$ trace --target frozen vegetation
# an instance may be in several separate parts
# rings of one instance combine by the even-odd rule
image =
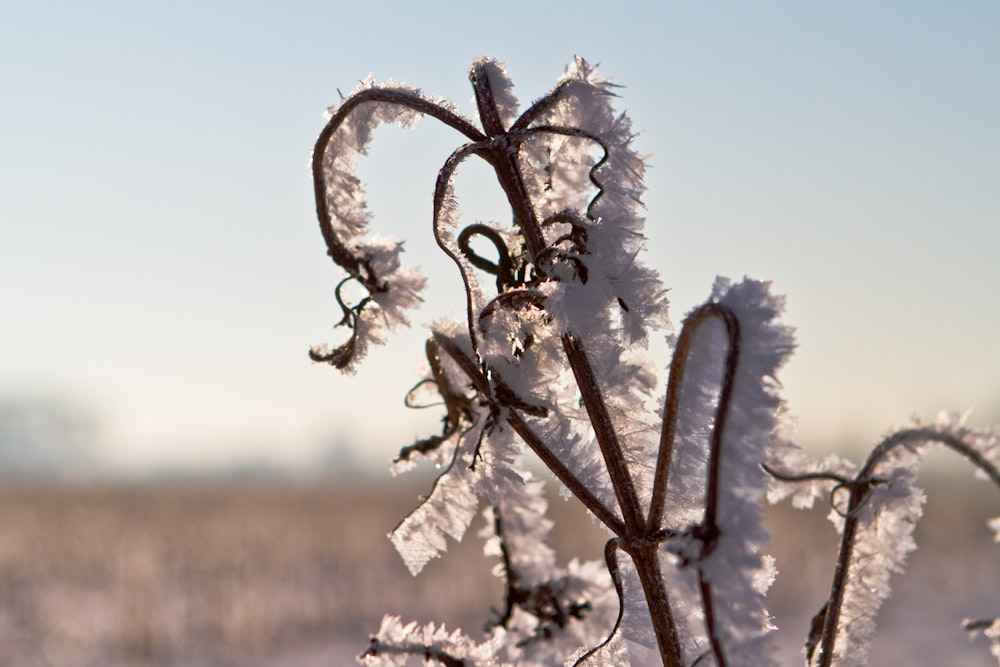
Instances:
[[[826,502],[841,538],[828,599],[818,607],[802,644],[809,665],[866,665],[879,611],[914,545],[912,534],[925,498],[912,482],[926,448],[937,444],[966,458],[981,475],[1000,485],[1000,432],[972,430],[950,413],[889,434],[859,467],[835,456],[816,462],[792,443],[776,376],[794,348],[793,331],[780,320],[784,302],[765,281],[717,279],[705,303],[687,314],[676,334],[668,321],[666,291],[658,273],[643,263],[643,157],[635,151],[629,116],[614,109],[615,86],[578,58],[552,90],[521,111],[502,64],[488,59],[472,63],[471,76],[479,119],[464,118],[454,106],[405,86],[367,81],[336,107],[317,141],[312,162],[319,222],[329,255],[347,274],[335,290],[348,338],[336,347],[313,349],[313,359],[353,373],[371,345],[381,343],[419,301],[424,280],[401,262],[402,242],[371,236],[363,186],[354,171],[377,126],[430,117],[454,129],[463,141],[437,174],[431,231],[442,251],[457,265],[466,293],[464,320],[437,323],[426,342],[427,376],[418,382],[407,401],[442,403],[443,431],[402,449],[393,468],[402,473],[424,458],[442,469],[429,494],[395,527],[390,538],[414,576],[446,549],[448,537],[460,540],[485,506],[485,552],[505,590],[486,636],[386,615],[359,660],[373,667],[402,665],[412,658],[433,666],[645,664],[652,657],[669,666],[758,667],[775,664],[775,628],[766,595],[777,573],[763,522],[765,505],[790,497],[797,508]],[[551,528],[541,482],[525,462],[535,456],[608,532],[602,560],[558,561],[547,540]],[[461,165],[476,158],[489,164],[510,206],[511,222],[463,222],[452,182]],[[674,350],[664,390],[645,351],[651,336],[668,336]],[[978,617],[965,626],[990,638],[996,655],[1000,622]],[[795,563],[781,563],[784,576],[796,577]]]

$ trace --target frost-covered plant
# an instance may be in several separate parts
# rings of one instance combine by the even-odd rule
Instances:
[[[459,132],[467,141],[450,155],[437,175],[431,228],[437,243],[458,267],[467,297],[465,322],[438,323],[425,344],[429,373],[407,396],[408,405],[434,391],[445,408],[442,432],[401,449],[393,468],[401,473],[425,458],[443,469],[427,497],[393,530],[391,538],[413,575],[446,549],[446,535],[460,540],[482,505],[486,505],[486,553],[499,558],[495,573],[505,581],[505,598],[483,641],[439,626],[408,624],[388,615],[360,660],[367,665],[403,665],[412,656],[430,665],[618,665],[639,661],[653,648],[664,665],[770,665],[772,623],[764,599],[776,570],[763,551],[762,503],[792,494],[798,507],[829,495],[843,538],[830,598],[814,620],[806,658],[824,666],[864,664],[878,606],[888,594],[888,576],[902,567],[924,496],[913,486],[914,468],[926,444],[942,444],[959,452],[1000,485],[1000,433],[971,431],[954,418],[894,433],[879,444],[860,471],[835,458],[816,464],[777,434],[782,407],[774,376],[793,350],[792,332],[778,321],[783,303],[766,282],[718,279],[707,302],[689,313],[675,337],[664,397],[655,401],[657,378],[644,354],[651,335],[668,333],[666,291],[657,272],[643,264],[643,157],[635,153],[630,119],[613,110],[614,86],[579,58],[552,90],[521,112],[501,63],[484,58],[470,69],[480,124],[462,116],[453,106],[405,86],[366,81],[334,109],[314,149],[312,164],[318,217],[329,255],[347,274],[335,291],[350,337],[335,349],[312,349],[312,358],[352,373],[370,345],[407,320],[406,310],[418,303],[424,280],[400,263],[401,242],[369,237],[364,190],[353,168],[378,125],[430,116]],[[603,560],[559,565],[546,540],[550,527],[542,485],[525,464],[530,451],[610,533]],[[512,224],[461,221],[452,181],[461,164],[476,157],[490,164],[511,208]],[[966,624],[995,638],[992,620]],[[354,282],[363,297],[351,302],[343,288]]]

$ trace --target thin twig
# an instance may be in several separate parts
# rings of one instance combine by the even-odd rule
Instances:
[[[625,524],[592,493],[548,448],[543,441],[513,408],[506,411],[507,422],[549,469],[584,505],[590,511],[615,534],[621,536],[627,535]],[[450,356],[473,383],[476,390],[484,397],[490,397],[489,382],[480,370],[477,364],[464,353],[458,345],[441,333],[435,332],[433,335],[441,350]]]
[[[727,353],[725,374],[716,413],[712,447],[714,452],[721,440],[723,430],[720,426],[720,417],[724,426],[731,398],[733,381],[739,354],[739,326],[735,315],[729,308],[717,303],[707,303],[694,310],[685,320],[678,338],[671,364],[667,386],[660,442],[655,471],[651,503],[646,526],[646,534],[652,534],[661,528],[680,407],[680,401],[686,367],[695,335],[704,323],[713,319],[721,319],[726,325],[729,342]],[[710,467],[709,489],[718,489],[718,471],[712,472]],[[716,494],[710,490],[708,498]],[[714,508],[710,515],[714,522]]]

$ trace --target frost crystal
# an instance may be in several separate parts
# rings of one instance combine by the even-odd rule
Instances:
[[[383,619],[382,624],[377,634],[372,637],[368,650],[360,656],[359,662],[370,667],[403,667],[411,655],[422,655],[428,665],[438,664],[447,667],[512,667],[511,663],[499,662],[495,657],[497,648],[493,640],[477,643],[459,630],[448,632],[444,626],[431,623],[421,626],[414,622],[403,625],[399,617],[386,615]]]

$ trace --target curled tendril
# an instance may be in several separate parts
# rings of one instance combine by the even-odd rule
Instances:
[[[612,578],[619,603],[618,611],[615,623],[607,637],[600,643],[586,651],[572,666],[578,667],[608,645],[619,632],[624,617],[625,601],[622,576],[618,565],[617,554],[621,546],[621,540],[617,538],[612,538],[606,543],[604,553],[606,565]]]
[[[829,504],[834,511],[843,518],[847,518],[861,509],[867,504],[871,497],[871,492],[875,487],[891,485],[888,479],[869,476],[865,477],[851,478],[833,472],[819,472],[798,474],[779,471],[763,462],[760,467],[773,478],[790,483],[816,481],[830,481],[835,483],[829,494]],[[843,491],[847,491],[849,495],[858,493],[861,499],[853,510],[845,512],[839,508],[836,499],[837,494]]]
[[[523,285],[523,270],[519,279],[515,272],[515,267],[506,243],[497,231],[488,225],[478,223],[464,227],[457,238],[458,248],[465,258],[474,266],[496,277],[496,284],[498,293],[503,293],[507,288]],[[498,261],[495,263],[477,254],[469,244],[473,236],[480,236],[488,240],[498,253]]]
[[[426,356],[431,369],[432,377],[423,379],[411,388],[404,399],[404,404],[408,407],[417,409],[427,407],[431,405],[413,405],[410,401],[411,396],[421,387],[428,384],[434,386],[442,400],[434,405],[445,404],[446,412],[442,419],[443,424],[441,433],[420,440],[401,449],[394,462],[398,463],[409,460],[414,453],[425,455],[439,448],[443,443],[447,442],[460,433],[462,429],[474,421],[472,400],[462,391],[455,388],[450,382],[440,359],[438,343],[432,337],[425,345]]]
[[[351,334],[347,341],[330,351],[325,352],[315,347],[310,349],[309,354],[311,360],[315,362],[328,363],[339,369],[346,368],[353,359],[358,341],[358,322],[364,309],[371,301],[372,289],[361,279],[353,275],[349,275],[340,281],[335,288],[335,298],[343,314],[342,318],[335,326],[345,326],[351,329]],[[368,295],[363,298],[353,305],[348,305],[342,293],[344,286],[351,282],[356,282],[368,291]]]
[[[483,133],[468,121],[441,104],[425,98],[413,89],[386,87],[366,87],[343,100],[324,127],[315,143],[311,163],[316,213],[328,255],[367,291],[369,297],[389,290],[390,286],[374,268],[372,258],[367,252],[352,245],[350,236],[336,226],[333,221],[341,214],[333,207],[325,171],[325,159],[334,137],[351,115],[363,107],[373,105],[385,105],[432,117],[461,133],[473,142],[485,139]],[[358,323],[368,302],[354,307],[352,315],[341,320],[339,324],[353,329],[350,339],[330,352],[323,352],[316,348],[310,350],[310,358],[318,362],[330,363],[340,369],[349,367],[358,353]]]
[[[404,406],[411,409],[426,409],[431,407],[435,407],[446,404],[443,400],[431,403],[421,404],[416,404],[412,402],[411,398],[419,389],[428,384],[436,386],[436,383],[431,379],[426,378],[419,381],[409,390],[404,398]]]
[[[881,478],[866,478],[855,480],[850,480],[837,484],[831,489],[829,502],[834,512],[839,516],[845,519],[854,516],[867,505],[871,499],[874,488],[880,486],[890,486],[889,481]],[[854,507],[845,512],[838,507],[836,501],[836,495],[842,491],[848,491],[848,503],[856,492],[861,497]]]

